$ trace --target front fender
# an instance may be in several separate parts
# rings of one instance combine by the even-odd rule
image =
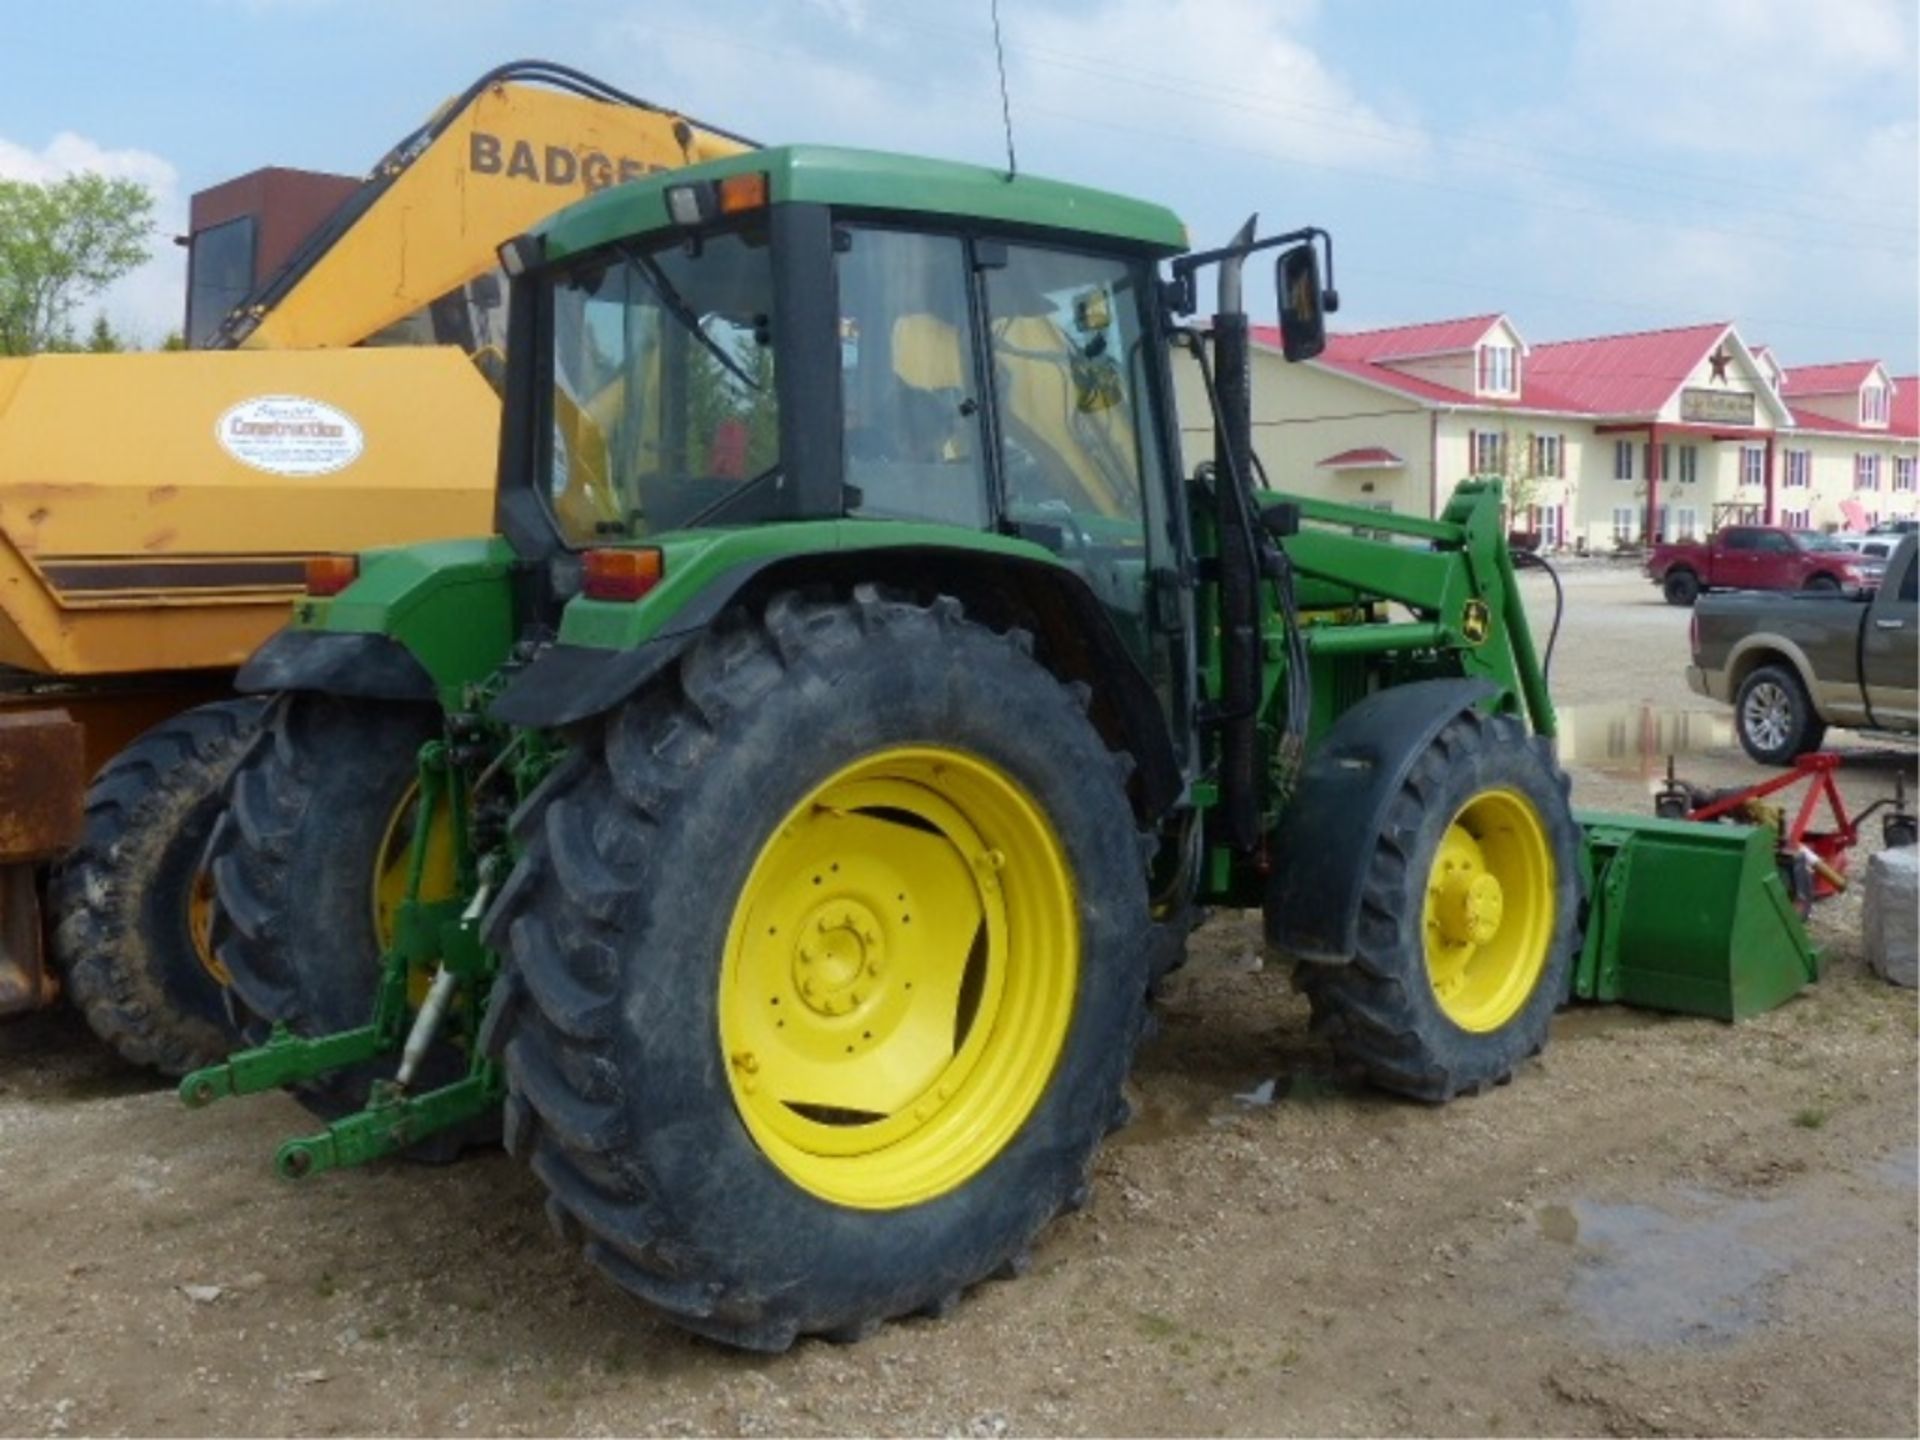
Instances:
[[[1365,871],[1388,808],[1419,756],[1450,721],[1498,693],[1493,683],[1476,679],[1441,679],[1407,683],[1376,692],[1343,714],[1308,756],[1294,796],[1273,835],[1271,872],[1264,909],[1268,941],[1289,955],[1322,964],[1346,963],[1354,954]]]

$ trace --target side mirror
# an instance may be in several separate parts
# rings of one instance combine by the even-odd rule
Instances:
[[[1330,295],[1323,289],[1317,249],[1310,241],[1283,251],[1278,258],[1276,282],[1280,312],[1280,325],[1283,354],[1288,361],[1303,361],[1319,355],[1325,349],[1326,335],[1325,314],[1334,307]]]

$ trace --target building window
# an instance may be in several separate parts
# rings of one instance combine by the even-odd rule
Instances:
[[[1469,431],[1470,462],[1472,473],[1479,475],[1504,474],[1506,467],[1506,449],[1507,437],[1504,431]]]
[[[1807,488],[1810,484],[1811,462],[1811,452],[1806,450],[1788,450],[1785,454],[1783,488]]]
[[[1482,391],[1510,394],[1518,390],[1516,360],[1514,347],[1506,345],[1486,345],[1479,349],[1479,386]]]
[[[1810,521],[1810,511],[1806,509],[1787,509],[1780,512],[1782,526],[1789,529],[1802,530],[1811,528]]]
[[[1658,448],[1658,476],[1664,480],[1671,480],[1674,473],[1672,463],[1672,444],[1663,441]],[[1642,447],[1643,469],[1650,478],[1655,474],[1655,459],[1652,446],[1649,444]]]
[[[1760,487],[1765,484],[1766,460],[1766,451],[1764,447],[1748,445],[1741,449],[1741,485]]]
[[[1634,448],[1632,442],[1624,440],[1615,441],[1613,475],[1616,480],[1630,481],[1634,479],[1634,467],[1633,462]]]
[[[1859,490],[1877,491],[1880,487],[1880,456],[1876,454],[1860,453],[1855,456],[1855,487]]]
[[[1914,491],[1916,487],[1916,457],[1902,455],[1894,458],[1892,489],[1896,491]]]
[[[1679,467],[1677,479],[1680,483],[1695,483],[1698,478],[1698,447],[1694,445],[1682,445],[1678,452]]]
[[[1673,522],[1674,538],[1683,541],[1690,541],[1697,538],[1698,525],[1696,508],[1690,507],[1675,507],[1673,514]]]
[[[1616,544],[1628,544],[1633,542],[1637,534],[1639,512],[1635,506],[1614,506],[1612,510],[1612,537]]]
[[[1559,434],[1533,436],[1533,475],[1558,478],[1565,476],[1564,455],[1564,439]]]
[[[1539,525],[1543,547],[1551,550],[1561,548],[1565,542],[1564,506],[1556,504],[1539,508],[1540,521]]]
[[[1884,387],[1876,384],[1863,387],[1860,398],[1860,423],[1868,425],[1884,425],[1888,423],[1890,410],[1889,391]]]

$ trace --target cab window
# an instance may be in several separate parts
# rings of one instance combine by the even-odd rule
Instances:
[[[965,249],[957,237],[843,226],[838,241],[839,336],[848,514],[859,517],[925,520],[977,529],[987,529],[990,514],[980,419],[980,386],[971,334]]]

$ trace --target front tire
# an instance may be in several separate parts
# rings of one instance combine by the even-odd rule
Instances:
[[[209,945],[210,881],[201,863],[207,839],[222,808],[222,789],[259,721],[261,701],[235,698],[186,710],[147,730],[104,766],[88,788],[83,841],[56,867],[50,883],[54,956],[71,998],[97,1035],[128,1061],[175,1077],[223,1058],[239,1038],[227,1018],[221,973]]]
[[[1675,568],[1668,572],[1663,582],[1663,596],[1669,604],[1685,607],[1693,605],[1701,592],[1702,587],[1698,577],[1691,569]]]
[[[1816,574],[1806,581],[1803,588],[1805,592],[1826,595],[1835,595],[1841,593],[1843,588],[1841,582],[1836,577],[1826,574]]]
[[[803,1333],[855,1339],[886,1318],[946,1308],[971,1283],[1022,1261],[1032,1237],[1060,1211],[1083,1201],[1094,1148],[1125,1110],[1121,1090],[1144,1019],[1149,927],[1145,870],[1120,761],[1103,746],[1077,696],[1031,658],[1024,634],[998,635],[966,620],[952,599],[921,608],[860,590],[848,604],[775,597],[761,620],[735,614],[683,661],[678,683],[633,699],[592,731],[520,813],[525,854],[487,920],[490,942],[510,957],[490,1020],[508,1073],[507,1139],[550,1190],[549,1216],[598,1269],[690,1330],[739,1347],[779,1351]]]
[[[1469,710],[1443,728],[1416,762],[1394,799],[1370,854],[1356,859],[1366,867],[1355,955],[1344,965],[1301,964],[1296,979],[1311,1001],[1314,1030],[1326,1038],[1338,1059],[1384,1089],[1425,1101],[1440,1102],[1506,1081],[1518,1065],[1544,1047],[1553,1011],[1567,998],[1580,937],[1579,833],[1566,800],[1565,777],[1518,720]]]
[[[1734,703],[1735,727],[1742,747],[1752,760],[1764,765],[1789,766],[1800,755],[1819,748],[1827,727],[1817,714],[1798,674],[1782,664],[1760,665],[1745,678],[1737,690]]]

